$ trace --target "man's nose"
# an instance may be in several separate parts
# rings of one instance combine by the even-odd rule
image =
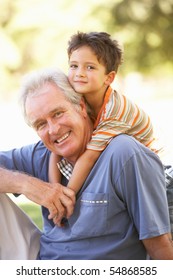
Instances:
[[[57,134],[59,129],[59,125],[56,123],[58,122],[54,122],[50,121],[49,124],[48,131],[49,135]]]

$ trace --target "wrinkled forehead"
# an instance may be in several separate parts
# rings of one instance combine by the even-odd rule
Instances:
[[[25,104],[25,108],[30,107],[35,107],[37,104],[39,108],[40,106],[40,110],[44,109],[43,108],[43,107],[47,107],[48,105],[52,104],[52,106],[62,105],[68,103],[68,107],[70,103],[64,92],[61,88],[56,85],[52,83],[48,83],[47,81],[47,83],[29,91],[27,96]]]
[[[44,94],[49,94],[53,92],[56,92],[58,96],[58,94],[64,95],[64,93],[62,89],[53,83],[51,83],[47,81],[48,82],[44,82],[44,83],[39,85],[38,87],[37,85],[34,87],[29,89],[28,93],[27,98],[31,98],[35,96],[38,96]]]
[[[67,99],[62,89],[57,87],[52,84],[47,84],[32,91],[31,90],[26,99],[25,106],[26,117],[29,119],[37,118],[39,116],[47,115],[52,111],[59,108],[69,108],[73,107],[72,105]]]

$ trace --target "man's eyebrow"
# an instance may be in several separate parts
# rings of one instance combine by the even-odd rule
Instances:
[[[64,107],[60,105],[61,106],[56,107],[56,108],[49,112],[49,115],[53,115],[58,112],[60,111],[64,111]]]
[[[40,119],[42,118],[38,119],[32,122],[30,122],[30,124],[33,128],[37,127],[38,124],[44,121],[44,119]]]
[[[52,116],[56,113],[65,109],[63,108],[65,107],[59,106],[57,107],[51,111],[49,112],[49,116]],[[37,125],[38,124],[43,121],[45,121],[45,119],[43,118],[38,118],[38,119],[30,123],[32,127],[36,127]]]

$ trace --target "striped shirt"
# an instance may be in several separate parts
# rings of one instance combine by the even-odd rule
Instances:
[[[120,134],[127,134],[132,136],[136,138],[140,142],[151,149],[155,139],[153,135],[153,127],[149,117],[144,111],[126,97],[109,87],[105,95],[104,102],[96,120],[94,125],[94,129],[91,140],[87,145],[87,149],[101,151],[103,151],[111,140],[114,137]],[[154,152],[156,150],[153,148]]]

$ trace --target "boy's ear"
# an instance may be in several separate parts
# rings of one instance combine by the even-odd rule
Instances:
[[[108,73],[107,76],[106,81],[105,79],[105,84],[108,85],[109,85],[113,82],[116,75],[116,72],[114,71],[112,71]]]

